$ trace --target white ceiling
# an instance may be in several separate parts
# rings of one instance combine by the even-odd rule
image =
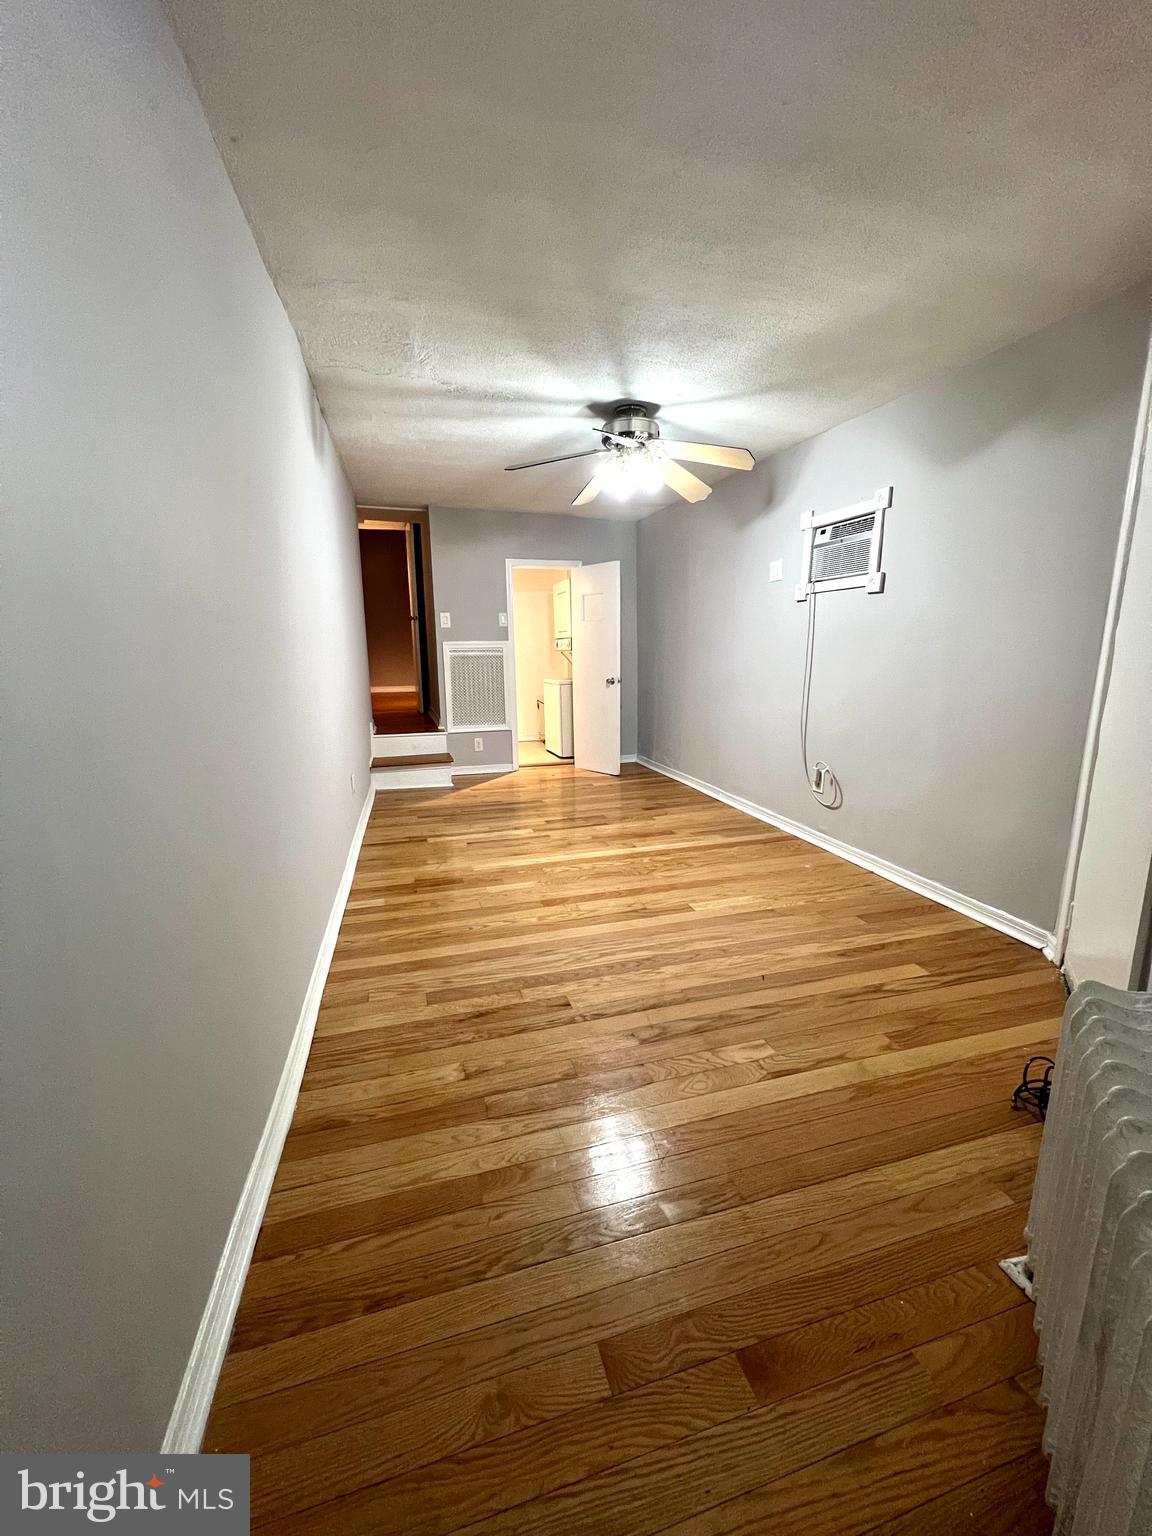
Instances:
[[[325,415],[362,501],[565,511],[587,475],[581,463],[505,475],[503,464],[595,446],[587,404],[627,396],[660,403],[676,436],[748,446],[760,455],[844,420],[1138,279],[1152,266],[1152,5],[1138,0],[637,0],[167,0],[234,183],[300,339]],[[633,516],[649,507],[597,503],[591,511]]]

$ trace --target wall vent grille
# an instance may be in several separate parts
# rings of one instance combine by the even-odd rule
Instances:
[[[866,575],[870,569],[873,537],[876,524],[876,514],[817,531],[813,545],[811,578],[814,582],[856,576]]]
[[[509,729],[509,660],[507,642],[446,642],[444,646],[447,731]]]

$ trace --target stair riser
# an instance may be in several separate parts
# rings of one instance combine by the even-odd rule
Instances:
[[[371,770],[372,789],[379,791],[426,788],[452,788],[452,765],[442,766],[417,766],[410,768],[397,767]]]
[[[372,757],[394,757],[408,755],[425,756],[447,751],[447,736],[445,732],[428,732],[401,734],[372,734]]]

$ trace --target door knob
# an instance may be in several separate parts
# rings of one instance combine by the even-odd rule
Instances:
[[[606,686],[610,687],[619,683],[620,679],[619,677],[611,676],[605,679]]]

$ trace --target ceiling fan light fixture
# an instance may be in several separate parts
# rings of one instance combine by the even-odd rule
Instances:
[[[699,502],[711,494],[711,485],[684,468],[680,460],[748,471],[755,465],[755,457],[746,449],[661,438],[661,429],[653,414],[658,408],[626,400],[615,403],[603,425],[593,429],[600,435],[601,445],[597,448],[506,467],[509,471],[540,467],[579,458],[596,457],[600,462],[596,472],[574,499],[573,506],[582,506],[594,500],[602,491],[616,500],[626,500],[634,494],[655,495],[669,487],[685,501]]]
[[[618,500],[626,500],[634,494],[652,494],[664,488],[664,479],[657,461],[660,454],[649,444],[639,444],[635,447],[618,447],[610,449],[604,467],[598,472],[607,494]]]

